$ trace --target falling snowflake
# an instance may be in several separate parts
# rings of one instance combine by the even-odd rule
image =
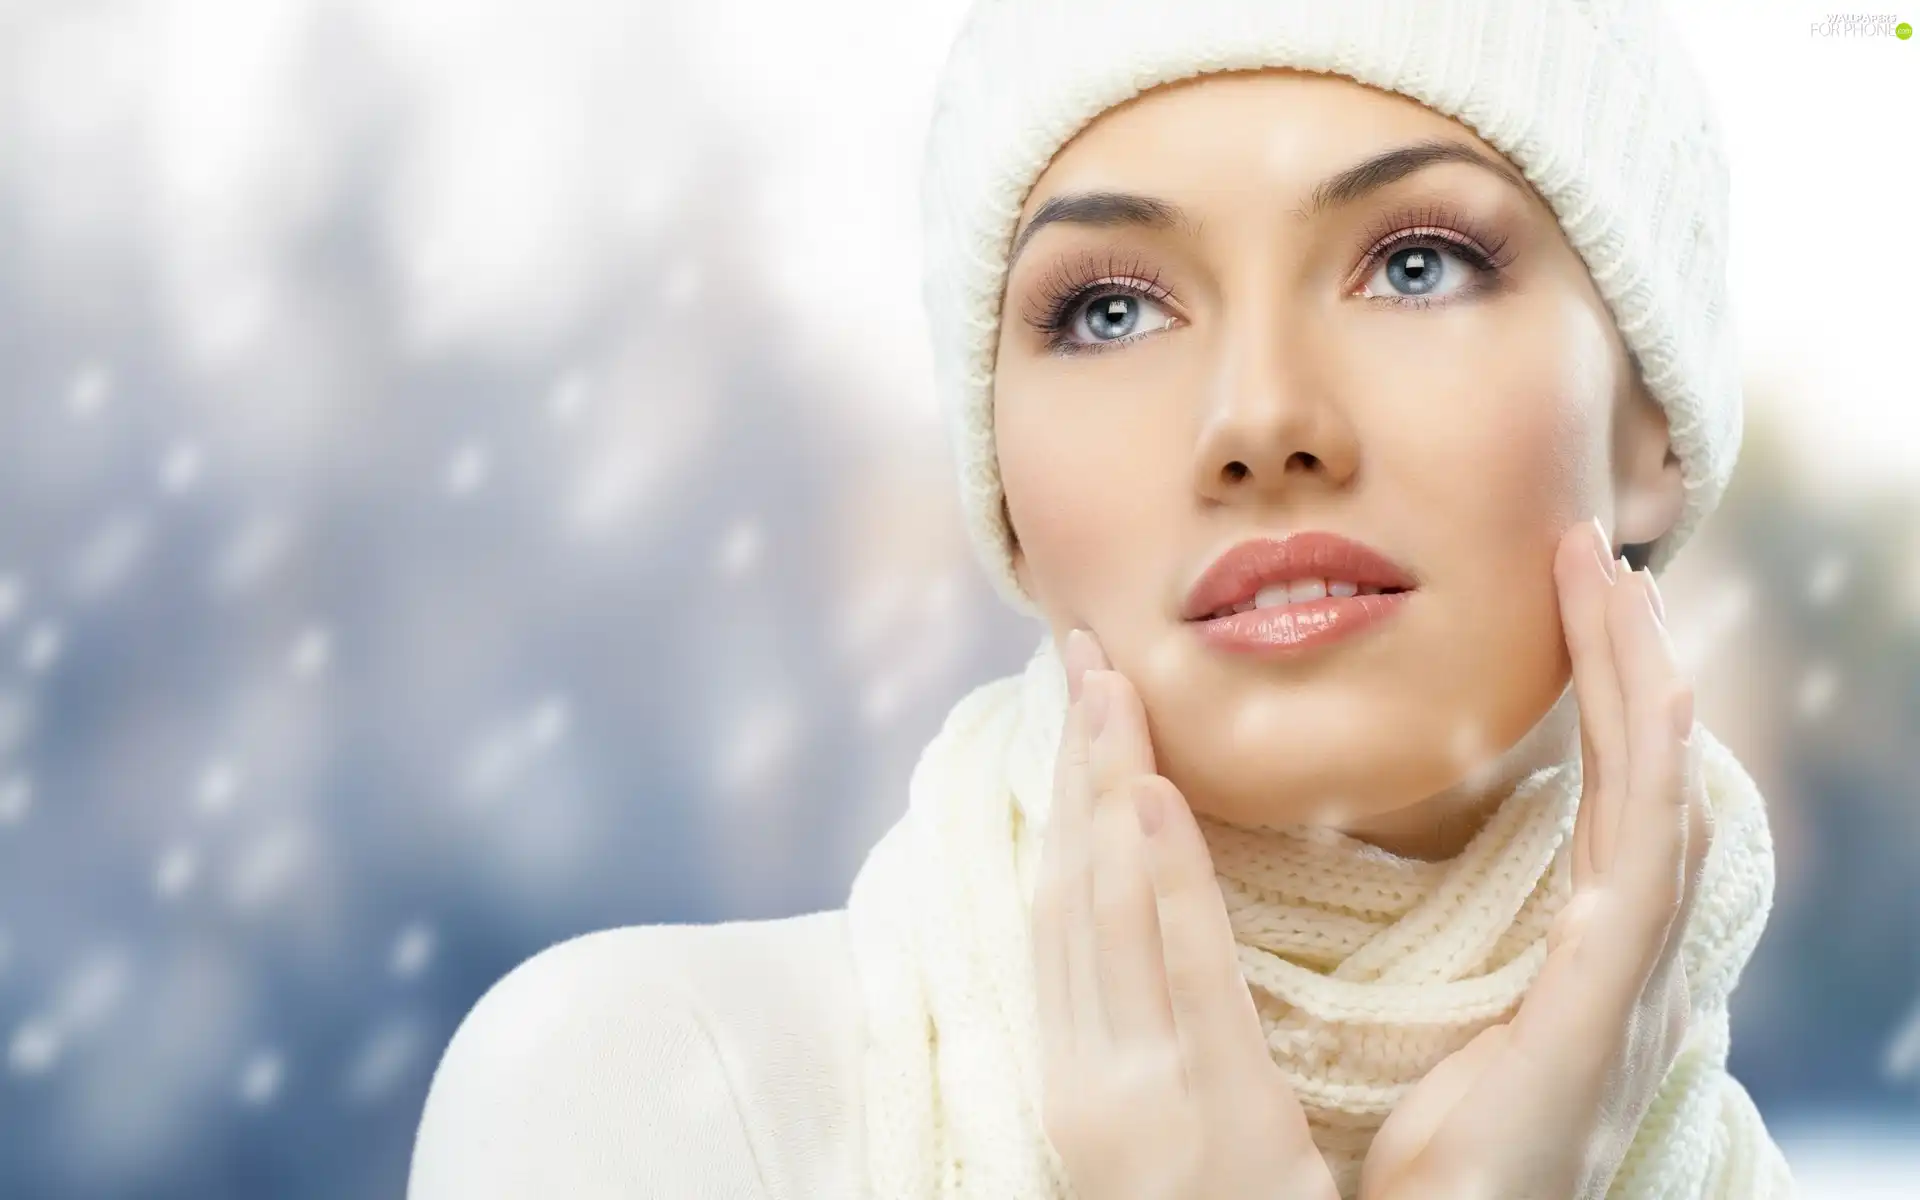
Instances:
[[[766,783],[786,761],[797,744],[798,721],[790,705],[774,700],[762,700],[735,723],[717,757],[716,766],[719,786],[725,791],[736,792],[754,789]]]
[[[1470,770],[1484,764],[1491,755],[1492,748],[1484,726],[1475,718],[1463,717],[1454,724],[1449,741],[1449,753],[1458,767],[1463,770]]]
[[[0,626],[7,624],[17,615],[24,603],[25,585],[16,575],[0,575]]]
[[[350,1061],[343,1080],[345,1094],[351,1100],[364,1103],[376,1101],[388,1095],[419,1056],[424,1046],[424,1037],[417,1023],[401,1016],[386,1020],[370,1034]]]
[[[172,900],[182,896],[192,884],[197,874],[198,862],[194,848],[185,844],[176,844],[166,849],[159,858],[154,872],[154,886],[157,894],[164,900]]]
[[[0,783],[0,825],[8,826],[20,824],[27,816],[32,804],[32,782],[25,774],[18,774]]]
[[[743,576],[752,569],[760,557],[764,540],[759,523],[751,518],[741,518],[732,525],[721,540],[716,558],[716,568],[723,577],[736,578]]]
[[[862,691],[860,709],[863,720],[870,726],[877,728],[886,724],[897,714],[902,700],[903,688],[897,674],[889,673],[871,680]]]
[[[200,479],[203,469],[203,453],[195,443],[182,441],[171,446],[162,460],[159,472],[160,487],[168,494],[180,494],[192,488]]]
[[[194,805],[202,815],[215,816],[225,812],[231,807],[238,786],[239,774],[233,764],[223,759],[217,759],[208,763],[203,769],[194,789]]]
[[[249,518],[218,555],[211,574],[210,587],[219,596],[230,597],[256,587],[284,560],[292,540],[292,527],[285,518],[269,514],[257,514]]]
[[[425,922],[415,921],[403,928],[395,939],[389,958],[389,966],[392,974],[401,979],[415,978],[422,973],[431,960],[435,946],[435,933]]]
[[[862,587],[840,608],[843,614],[838,640],[841,651],[849,657],[862,656],[874,646],[902,611],[908,599],[909,580],[899,574],[890,574],[871,584]]]
[[[1910,1082],[1920,1078],[1920,1002],[1916,1002],[1889,1042],[1881,1064],[1883,1077],[1890,1083]]]
[[[1830,604],[1837,598],[1847,582],[1849,571],[1849,565],[1845,558],[1836,553],[1830,553],[1818,562],[1811,574],[1808,586],[1808,598],[1813,605],[1822,606]]]
[[[245,1062],[240,1073],[237,1091],[241,1100],[249,1105],[262,1106],[269,1104],[279,1095],[284,1079],[285,1069],[282,1057],[273,1050],[258,1051]]]
[[[451,457],[445,470],[445,488],[449,496],[458,499],[471,495],[486,483],[490,475],[491,463],[488,449],[477,443],[470,442],[459,447]]]
[[[132,967],[127,955],[117,948],[95,951],[75,970],[62,989],[55,1013],[56,1024],[68,1035],[96,1028],[117,1009],[128,993],[132,980]]]
[[[297,829],[282,827],[258,836],[243,849],[228,880],[227,896],[230,903],[238,910],[251,913],[260,910],[283,894],[302,866],[307,850],[305,837]]]
[[[527,722],[526,739],[530,748],[541,751],[551,748],[566,732],[570,723],[570,712],[568,703],[564,697],[555,696],[544,699],[536,705]]]
[[[1833,669],[1823,664],[1810,669],[1803,677],[1797,692],[1797,706],[1802,717],[1810,720],[1818,718],[1830,708],[1838,688],[1838,678]]]
[[[1695,611],[1691,619],[1681,615],[1671,629],[1676,659],[1689,675],[1697,675],[1704,670],[1715,653],[1729,644],[1729,638],[1747,619],[1753,610],[1755,593],[1754,583],[1744,576],[1732,575],[1725,579]]]
[[[63,648],[63,634],[59,623],[49,620],[43,620],[34,624],[27,633],[21,653],[21,663],[26,670],[33,673],[41,673],[49,669],[58,658]]]
[[[95,415],[107,401],[112,389],[113,380],[110,370],[102,364],[88,364],[76,374],[69,387],[67,401],[69,411],[78,418],[89,419]]]
[[[64,1039],[58,1027],[51,1021],[43,1017],[35,1016],[23,1021],[16,1029],[9,1046],[9,1067],[18,1076],[37,1076],[47,1073],[57,1061],[64,1047]]]
[[[325,626],[315,625],[304,630],[297,639],[289,655],[289,667],[296,675],[305,678],[315,677],[325,670],[331,661],[332,651],[332,634]]]
[[[570,423],[579,415],[587,403],[588,389],[585,377],[578,371],[563,376],[554,386],[547,400],[549,412],[558,423]]]
[[[957,574],[950,572],[935,578],[928,583],[923,596],[924,618],[931,624],[937,626],[948,621],[957,610],[961,596],[961,584]]]
[[[466,759],[461,786],[471,797],[484,798],[500,793],[514,782],[538,756],[550,749],[565,735],[571,720],[568,702],[564,696],[543,697],[529,712],[496,722],[488,731],[476,740]]]

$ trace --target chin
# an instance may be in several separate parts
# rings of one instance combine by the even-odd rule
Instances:
[[[1415,698],[1404,692],[1391,699],[1353,697],[1343,705],[1324,695],[1303,712],[1262,705],[1256,719],[1243,709],[1238,722],[1220,714],[1163,743],[1160,770],[1183,790],[1194,810],[1237,825],[1335,824],[1392,813],[1488,775],[1553,705],[1562,688]],[[1438,720],[1437,713],[1477,712],[1473,719]]]

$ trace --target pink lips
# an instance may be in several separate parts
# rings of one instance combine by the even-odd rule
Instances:
[[[1355,636],[1402,609],[1418,585],[1411,573],[1376,550],[1334,533],[1302,532],[1285,538],[1256,538],[1236,545],[1212,564],[1191,589],[1182,614],[1210,644],[1229,652],[1288,653]],[[1263,587],[1309,578],[1319,578],[1390,590],[1347,597],[1333,596],[1217,616],[1211,615],[1247,602]]]

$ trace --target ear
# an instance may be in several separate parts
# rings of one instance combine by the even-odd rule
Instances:
[[[1624,546],[1653,542],[1673,528],[1684,508],[1685,496],[1680,459],[1672,451],[1667,414],[1636,379],[1627,403],[1621,406],[1621,416],[1616,433],[1613,539]]]

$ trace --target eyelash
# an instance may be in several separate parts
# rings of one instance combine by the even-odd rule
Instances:
[[[1487,229],[1445,205],[1395,210],[1374,222],[1359,240],[1363,262],[1358,275],[1361,282],[1370,277],[1380,262],[1406,246],[1437,244],[1461,257],[1481,275],[1481,281],[1440,301],[1425,297],[1366,297],[1371,301],[1416,310],[1498,290],[1511,260],[1506,236]],[[1083,344],[1069,341],[1067,335],[1084,302],[1096,296],[1127,294],[1162,301],[1172,298],[1156,271],[1150,274],[1139,256],[1123,258],[1111,254],[1103,260],[1091,253],[1061,263],[1045,283],[1027,322],[1047,339],[1047,351],[1062,355],[1097,353],[1126,345],[1154,331],[1141,331],[1116,340]]]

